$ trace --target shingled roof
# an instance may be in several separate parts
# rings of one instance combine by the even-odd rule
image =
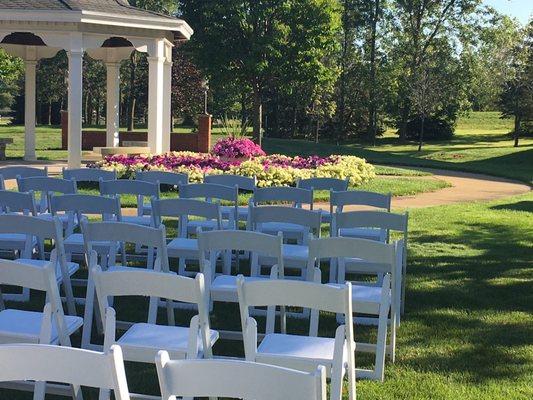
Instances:
[[[185,37],[192,35],[192,30],[181,20],[175,17],[161,14],[155,12],[137,8],[130,5],[127,0],[0,0],[0,20],[5,19],[12,20],[8,14],[16,13],[18,15],[23,12],[29,12],[34,11],[35,13],[30,15],[31,20],[44,20],[37,16],[39,13],[43,13],[48,21],[62,20],[63,17],[67,17],[72,22],[76,22],[71,19],[75,19],[80,18],[87,22],[86,18],[109,18],[117,20],[121,20],[121,25],[129,25],[128,21],[137,26],[142,24],[144,28],[153,29],[160,28],[174,30],[179,26],[180,31],[186,30]]]
[[[0,0],[0,9],[19,10],[66,11],[80,12],[87,11],[136,16],[146,16],[163,18],[168,19],[176,19],[172,17],[141,9],[130,6],[127,0]]]

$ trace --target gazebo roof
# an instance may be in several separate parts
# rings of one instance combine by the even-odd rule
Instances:
[[[0,21],[20,21],[43,22],[72,23],[80,23],[121,26],[126,27],[173,31],[176,39],[189,39],[193,32],[189,25],[184,20],[154,12],[133,7],[125,0],[0,0]]]

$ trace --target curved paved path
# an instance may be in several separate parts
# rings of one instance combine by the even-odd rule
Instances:
[[[484,201],[497,199],[525,193],[533,189],[528,185],[507,179],[472,173],[445,170],[409,167],[412,169],[428,172],[434,174],[428,178],[446,181],[452,186],[433,192],[422,193],[411,196],[393,197],[392,204],[392,208],[416,208],[442,205],[474,201]]]
[[[452,186],[433,192],[423,193],[415,195],[394,197],[392,201],[392,208],[396,209],[417,208],[450,204],[474,201],[486,201],[521,194],[533,189],[528,185],[507,179],[472,173],[445,170],[402,166],[402,168],[420,170],[434,174],[426,178],[442,180],[450,183]],[[61,168],[66,166],[66,162],[56,161],[42,161],[32,162],[9,161],[0,163],[0,166],[11,165],[17,165],[48,166],[50,175],[57,175],[61,174]],[[13,187],[14,183],[8,181],[5,186]],[[318,208],[329,208],[325,204],[319,205]]]

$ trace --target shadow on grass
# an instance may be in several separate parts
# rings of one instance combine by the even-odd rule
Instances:
[[[520,211],[533,213],[533,201],[522,201],[518,202],[500,205],[490,207],[491,209],[498,210]]]

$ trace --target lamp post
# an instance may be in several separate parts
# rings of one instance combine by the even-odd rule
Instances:
[[[201,86],[204,91],[204,114],[208,115],[208,108],[207,110],[208,100],[209,82],[208,78],[204,78],[201,82]]]

